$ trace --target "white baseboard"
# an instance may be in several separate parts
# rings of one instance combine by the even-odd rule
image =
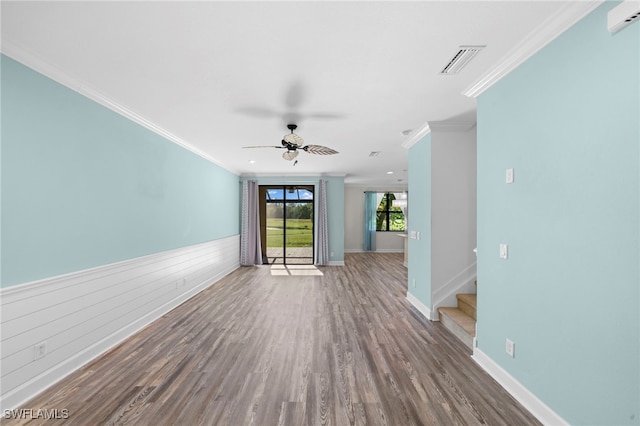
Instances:
[[[569,424],[525,387],[478,348],[474,347],[472,358],[506,390],[541,422],[546,425],[560,426],[569,425]]]
[[[15,408],[90,361],[239,267],[239,236],[231,237],[186,247],[11,287],[0,289],[1,321],[2,393],[0,400],[0,410]],[[35,345],[46,343],[46,356],[35,360]]]
[[[405,249],[396,249],[393,248],[389,249],[378,249],[371,251],[366,251],[362,249],[346,249],[345,248],[344,253],[403,253]]]
[[[428,319],[431,321],[436,321],[440,319],[436,318],[432,318],[432,312],[430,308],[429,308],[408,291],[407,294],[406,299],[420,312]],[[437,312],[436,315],[437,317]]]
[[[329,261],[328,264],[328,266],[345,266],[345,265],[344,261]]]

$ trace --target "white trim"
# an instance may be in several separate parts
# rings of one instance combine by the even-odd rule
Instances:
[[[345,266],[345,262],[343,261],[329,261],[328,266]]]
[[[346,249],[345,248],[344,253],[393,253],[404,253],[404,249],[403,248],[397,249],[389,248],[391,249],[377,249],[373,251],[368,251],[361,249]]]
[[[364,192],[370,191],[373,192],[398,192],[396,191],[404,192],[408,191],[407,184],[383,184],[375,185],[377,184],[359,183],[345,183],[345,188],[354,189],[360,189]],[[392,230],[388,232],[393,232]]]
[[[546,425],[562,426],[570,424],[561,417],[494,361],[478,348],[474,347],[472,358],[479,366],[489,374],[508,392],[541,422]]]
[[[436,321],[439,319],[431,317],[432,311],[412,294],[408,290],[407,293],[406,298],[411,305],[412,305],[430,321]]]
[[[276,173],[258,173],[244,172],[239,175],[240,177],[240,181],[250,179],[265,177],[282,177],[287,179],[301,177],[310,177],[314,178],[331,177],[345,177],[348,175],[344,173],[297,173],[290,176],[284,175],[280,172]]]
[[[373,252],[376,253],[403,253],[404,251],[403,247],[399,249],[391,248],[386,249],[382,248],[384,249],[377,249]]]
[[[431,131],[446,132],[465,132],[470,131],[476,127],[476,121],[433,121],[429,123],[430,125]]]
[[[425,136],[431,132],[428,121],[423,124],[423,125],[418,128],[413,130],[405,141],[400,145],[404,148],[408,150],[410,148],[419,141]]]
[[[463,92],[465,96],[476,98],[486,90],[492,86],[552,41],[599,6],[605,0],[591,0],[589,1],[580,1],[568,2],[554,15],[547,19],[512,49],[490,70]]]
[[[80,94],[95,102],[140,125],[154,133],[211,162],[237,175],[239,171],[229,167],[203,151],[190,144],[186,141],[164,129],[125,106],[113,100],[91,87],[34,54],[29,52],[13,43],[3,39],[1,49],[3,54],[15,60],[75,92]]]
[[[474,281],[477,274],[477,265],[475,261],[473,263],[451,278],[449,281],[438,288],[432,293],[433,307],[434,310],[441,306],[455,307],[457,304],[456,293],[464,292],[475,293],[475,286]]]
[[[239,235],[190,246],[16,286],[5,288],[0,291],[1,317],[1,347],[3,387],[0,397],[0,409],[11,409],[23,403],[114,346],[239,267]],[[47,355],[34,361],[34,346],[46,341]]]
[[[607,19],[608,32],[614,33],[636,21],[634,21],[640,13],[640,0],[626,0],[608,12]]]

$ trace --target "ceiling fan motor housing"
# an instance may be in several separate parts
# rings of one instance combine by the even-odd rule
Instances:
[[[281,142],[282,145],[290,151],[294,151],[297,150],[298,146],[283,139]]]

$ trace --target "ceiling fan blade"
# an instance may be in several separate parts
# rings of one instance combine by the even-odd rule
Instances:
[[[274,148],[283,149],[286,147],[282,146],[246,146],[241,148],[245,149],[262,148]]]
[[[299,147],[303,145],[304,141],[303,138],[298,135],[294,133],[289,133],[291,134],[286,134],[283,138],[284,141],[288,143],[293,144]]]
[[[303,103],[306,96],[306,91],[304,85],[299,81],[294,81],[287,89],[285,96],[285,104],[288,108],[293,109],[297,109]]]
[[[257,106],[246,106],[244,107],[239,107],[235,109],[236,112],[253,117],[260,118],[269,118],[281,116],[281,112],[274,110]]]
[[[307,152],[313,154],[323,155],[327,155],[338,154],[338,152],[332,149],[325,146],[317,145],[308,145],[301,148],[302,149]]]
[[[290,151],[290,150],[283,153],[283,158],[290,161],[297,157],[298,155],[298,151]]]
[[[305,119],[306,118],[319,119],[328,119],[326,120],[335,119],[342,119],[346,117],[346,115],[345,114],[335,113],[321,112],[317,112],[315,113],[310,113],[304,114]]]

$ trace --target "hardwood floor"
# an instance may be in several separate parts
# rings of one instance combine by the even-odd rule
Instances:
[[[535,419],[472,361],[469,350],[438,323],[427,322],[405,299],[407,274],[401,254],[346,254],[345,267],[321,267],[318,272],[304,265],[271,271],[269,266],[240,268],[29,402],[24,408],[68,410],[68,420],[30,421],[5,420],[5,424],[50,424],[99,425],[103,424],[196,425],[348,425],[353,424],[408,425],[538,425]]]

